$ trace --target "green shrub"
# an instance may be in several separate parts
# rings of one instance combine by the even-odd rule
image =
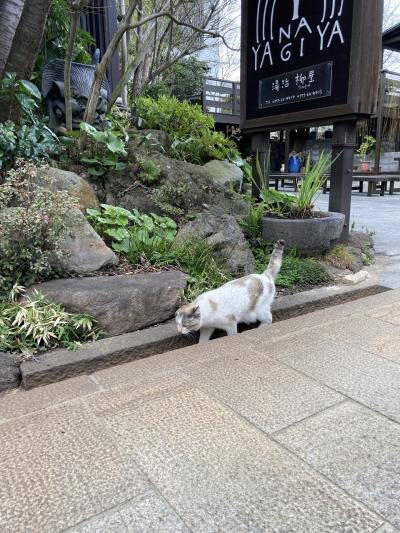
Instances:
[[[188,57],[174,64],[163,76],[164,83],[169,87],[170,93],[181,101],[188,100],[193,97],[200,95],[203,87],[203,81],[205,73],[209,70],[208,66],[202,61],[195,57]]]
[[[58,151],[58,144],[53,134],[42,121],[31,125],[25,124],[19,127],[13,121],[7,121],[0,124],[0,169],[8,169],[15,165],[15,160],[19,158],[35,162],[39,162],[50,157]]]
[[[93,176],[102,176],[109,170],[119,171],[126,168],[126,162],[120,161],[120,157],[128,155],[127,154],[120,132],[115,132],[111,130],[99,131],[88,123],[81,123],[80,128],[92,142],[86,147],[85,154],[79,159],[83,164],[89,164],[88,173]]]
[[[68,41],[71,25],[71,2],[68,0],[52,0],[50,4],[50,10],[46,21],[46,25],[42,43],[42,48],[39,55],[35,69],[36,72],[45,62],[55,58],[59,58],[64,59],[67,51]],[[78,27],[76,38],[73,50],[73,61],[80,63],[91,64],[92,58],[88,51],[97,44],[90,33]]]
[[[244,219],[239,222],[241,227],[247,238],[259,239],[262,235],[262,226],[265,208],[265,204],[262,202],[258,203],[252,202],[250,206],[250,210],[248,216]]]
[[[54,348],[61,347],[72,349],[80,345],[80,343],[95,340],[99,335],[99,330],[94,319],[88,315],[67,313],[61,305],[47,302],[43,295],[36,291],[30,296],[25,298],[24,303],[18,303],[13,300],[0,301],[0,352],[9,352],[26,356]],[[22,291],[22,287],[14,287],[14,294]]]
[[[55,153],[58,148],[57,138],[46,125],[44,119],[40,120],[36,115],[40,109],[41,95],[37,87],[29,81],[17,79],[16,74],[6,73],[0,83],[0,106],[4,106],[9,109],[9,118],[18,116],[20,122],[18,125],[10,119],[0,124],[0,170],[11,168],[15,163],[15,159],[22,158],[33,162],[37,162]]]
[[[33,181],[38,169],[33,164],[17,161],[16,168],[8,171],[4,182],[0,187],[0,297],[7,293],[16,282],[28,286],[50,274],[53,269],[51,261],[64,255],[61,244],[67,230],[66,222],[70,216],[77,204],[66,192],[55,192],[38,187]]]
[[[288,218],[308,218],[313,216],[313,210],[315,201],[326,180],[327,175],[332,163],[330,153],[322,152],[317,162],[313,165],[309,155],[306,162],[305,175],[299,187],[298,194],[294,196],[269,188],[270,164],[270,152],[267,157],[262,166],[257,153],[256,158],[256,178],[250,173],[249,178],[255,188],[258,190],[260,199],[264,202],[266,212],[272,215]]]
[[[189,187],[184,183],[179,184],[165,184],[156,189],[152,193],[153,199],[156,205],[165,213],[174,218],[179,218],[185,213],[186,197],[189,192]]]
[[[125,256],[132,265],[145,261],[159,268],[168,266],[178,268],[189,275],[186,297],[191,300],[204,291],[218,287],[230,279],[230,275],[221,262],[214,257],[212,248],[203,240],[186,241],[181,244],[174,244],[177,228],[176,224],[171,218],[154,215],[141,215],[136,210],[132,212],[120,207],[110,206],[103,204],[101,212],[90,208],[87,212],[88,220],[97,231],[115,251]]]
[[[325,262],[330,265],[336,268],[343,269],[348,269],[353,271],[355,269],[356,263],[354,256],[351,254],[346,246],[341,244],[335,246],[326,254],[325,258]]]
[[[204,164],[211,159],[228,159],[240,165],[243,163],[235,143],[223,134],[214,130],[214,119],[210,116],[203,113],[200,105],[191,105],[187,102],[182,102],[173,97],[162,96],[156,100],[146,97],[140,97],[135,100],[135,111],[139,127],[162,130],[168,133],[172,139],[172,143],[169,153],[170,157],[198,164]]]
[[[29,119],[30,122],[35,122],[34,112],[39,110],[42,97],[38,88],[32,83],[30,81],[18,79],[15,73],[6,72],[0,82],[0,105],[4,106],[5,104],[10,110],[10,114],[17,111],[21,114],[22,120]]]
[[[177,225],[171,218],[154,215],[140,214],[137,210],[129,211],[124,208],[101,204],[102,211],[94,209],[87,209],[88,220],[97,231],[115,251],[125,255],[130,263],[135,264],[139,263],[142,258],[152,263],[159,259],[171,246],[177,232]]]
[[[215,124],[213,117],[209,115],[205,115],[199,105],[191,105],[187,102],[181,102],[173,97],[162,96],[157,100],[147,97],[139,97],[135,99],[135,112],[138,119],[144,128],[155,129],[159,129],[168,133],[178,138],[187,138],[198,134],[199,131],[205,128],[212,129]]]
[[[308,286],[319,285],[326,282],[330,279],[328,274],[322,265],[317,260],[310,258],[303,258],[287,256],[284,259],[281,270],[277,278],[277,284],[278,286],[290,288],[296,285],[303,286]]]
[[[320,262],[312,258],[299,258],[296,253],[293,251],[284,255],[281,271],[278,275],[276,281],[276,286],[284,288],[291,288],[295,286],[308,286],[319,285],[326,282],[330,279],[328,274]],[[265,271],[269,261],[269,257],[273,247],[272,243],[264,241],[259,241],[257,246],[252,246],[252,250],[256,260],[256,266],[257,272],[261,273]]]
[[[157,182],[160,176],[161,172],[160,166],[150,160],[145,160],[140,163],[141,170],[138,174],[138,178],[142,183],[150,185]]]
[[[203,292],[217,288],[233,278],[224,266],[223,262],[218,260],[214,255],[214,249],[203,240],[198,239],[184,241],[183,243],[172,246],[166,254],[156,262],[157,266],[171,265],[179,267],[184,272],[188,275],[188,287],[185,296],[190,302]]]
[[[195,57],[189,57],[179,61],[173,65],[163,73],[161,79],[154,81],[145,88],[144,96],[157,99],[163,96],[173,96],[181,101],[185,101],[200,95],[203,87],[203,81],[204,75],[209,69],[207,65],[202,61]]]

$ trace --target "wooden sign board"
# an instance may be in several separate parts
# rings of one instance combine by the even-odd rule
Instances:
[[[250,130],[272,129],[276,127],[327,123],[372,115],[376,107],[379,72],[381,65],[381,43],[383,0],[242,0],[241,113],[241,128]]]

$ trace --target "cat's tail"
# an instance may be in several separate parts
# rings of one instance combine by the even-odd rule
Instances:
[[[267,268],[264,274],[268,274],[275,279],[281,268],[282,262],[282,258],[285,245],[285,241],[279,239],[275,244],[274,248],[270,257],[270,260]]]

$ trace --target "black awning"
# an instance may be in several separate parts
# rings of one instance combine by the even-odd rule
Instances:
[[[383,32],[382,39],[383,44],[383,48],[395,51],[400,53],[400,23],[399,23]]]

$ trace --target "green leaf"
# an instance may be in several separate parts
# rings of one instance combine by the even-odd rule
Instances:
[[[117,252],[122,253],[128,253],[130,250],[130,245],[128,240],[125,240],[120,243],[113,243],[112,245],[112,249]]]
[[[123,141],[114,134],[111,134],[108,139],[106,143],[107,148],[112,152],[115,153],[126,153],[124,149],[124,145]]]
[[[89,216],[98,217],[99,214],[100,216],[100,212],[96,209],[88,208],[87,207],[86,212]]]
[[[101,161],[97,158],[91,158],[83,157],[79,160],[83,163],[94,164],[101,164]]]
[[[20,83],[21,87],[25,90],[24,92],[28,95],[33,97],[40,101],[41,101],[42,97],[42,96],[39,90],[36,85],[35,86],[32,82],[25,80],[21,80]]]
[[[127,166],[126,163],[121,162],[117,162],[115,165],[115,170],[124,170],[126,167]]]
[[[94,167],[89,167],[88,169],[88,173],[93,176],[101,176],[105,174],[105,169],[101,169]]]
[[[129,234],[128,230],[122,227],[114,229],[115,228],[110,228],[106,230],[105,231],[106,234],[114,239],[118,241],[129,238]]]

